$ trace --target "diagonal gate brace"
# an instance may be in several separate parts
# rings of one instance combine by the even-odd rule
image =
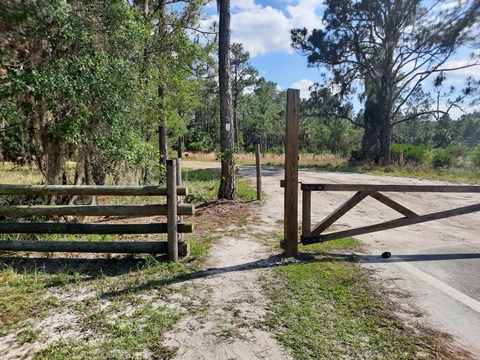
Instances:
[[[396,228],[431,221],[456,216],[480,211],[480,204],[475,204],[469,206],[443,211],[428,214],[402,218],[368,226],[351,229],[335,232],[326,233],[319,236],[302,236],[301,241],[304,245],[327,241],[364,234]]]

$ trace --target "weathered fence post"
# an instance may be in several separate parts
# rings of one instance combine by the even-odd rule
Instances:
[[[261,166],[260,147],[260,143],[255,145],[256,155],[256,176],[257,182],[256,180],[257,190],[257,200],[260,201],[262,200],[262,185]]]
[[[302,236],[310,236],[311,230],[311,191],[303,190],[302,193]]]
[[[297,89],[287,89],[286,127],[285,146],[285,174],[284,213],[284,248],[286,256],[296,256],[298,253],[298,153],[299,115],[300,91]]]
[[[183,233],[178,233],[179,251],[179,256],[187,256],[189,253],[189,244],[184,242],[184,237]],[[182,185],[182,162],[180,158],[176,158],[176,164],[177,176],[176,181],[177,187],[181,187]],[[182,204],[182,198],[181,196],[177,196],[177,204]],[[178,218],[178,222],[181,223],[183,222],[183,216],[179,215]]]
[[[167,160],[167,204],[168,212],[167,217],[168,251],[169,259],[174,262],[178,262],[178,247],[177,224],[177,193],[176,186],[177,188],[176,179],[176,160]]]

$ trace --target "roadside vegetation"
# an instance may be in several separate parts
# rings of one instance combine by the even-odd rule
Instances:
[[[263,279],[264,289],[271,301],[268,307],[269,311],[265,321],[266,325],[275,335],[279,342],[289,349],[294,359],[442,359],[467,358],[465,354],[458,353],[449,347],[448,336],[420,326],[414,323],[407,324],[399,317],[402,308],[388,300],[388,292],[372,280],[371,273],[356,262],[360,260],[353,254],[360,246],[358,241],[350,238],[301,248],[299,261],[274,269],[272,276]],[[415,317],[412,312],[408,317]]]

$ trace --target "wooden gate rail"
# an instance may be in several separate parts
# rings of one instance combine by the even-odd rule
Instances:
[[[302,228],[301,243],[305,245],[369,233],[441,219],[480,211],[480,204],[476,204],[449,210],[432,213],[424,215],[419,215],[380,192],[427,192],[460,193],[480,193],[480,186],[432,185],[376,185],[354,184],[302,184],[301,187],[303,200],[302,219]],[[401,218],[377,224],[335,232],[323,233],[325,230],[360,202],[368,196],[370,196],[405,216]],[[357,193],[329,215],[312,229],[311,226],[311,191],[357,191]]]
[[[21,222],[0,222],[0,234],[151,234],[168,233],[168,242],[109,242],[4,240],[0,240],[0,251],[78,252],[119,253],[168,253],[171,261],[178,261],[178,253],[186,254],[188,248],[186,242],[178,243],[178,234],[193,232],[193,224],[178,223],[178,215],[194,215],[194,205],[178,204],[177,196],[188,195],[187,188],[176,186],[176,170],[174,161],[167,161],[167,187],[147,186],[129,186],[125,187],[109,186],[58,186],[0,185],[0,195],[38,195],[42,196],[61,195],[72,196],[77,195],[88,196],[167,196],[167,204],[141,205],[79,206],[46,205],[30,206],[0,206],[0,216],[9,217],[42,216],[123,216],[146,217],[161,215],[167,215],[167,223],[106,224],[62,223],[45,222],[41,223]]]

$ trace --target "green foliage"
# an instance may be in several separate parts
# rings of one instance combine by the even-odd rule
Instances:
[[[202,46],[191,41],[185,30],[199,20],[200,1],[193,1],[168,13],[167,19],[169,32],[165,34],[158,29],[158,23],[150,19],[158,17],[158,7],[150,6],[151,14],[143,14],[143,8],[132,2],[113,0],[93,2],[87,6],[79,1],[46,0],[41,2],[14,2],[5,7],[6,14],[2,13],[2,30],[11,34],[7,41],[9,46],[3,46],[0,55],[2,62],[0,85],[0,111],[7,126],[15,126],[19,137],[8,136],[2,144],[2,152],[9,157],[21,154],[35,155],[44,154],[47,182],[56,182],[68,156],[93,172],[95,181],[120,169],[141,169],[147,174],[156,163],[156,143],[152,141],[160,113],[167,119],[168,131],[174,141],[186,131],[186,124],[191,115],[190,108],[197,106],[197,82],[192,79],[192,68],[201,65],[205,58]],[[158,94],[158,83],[165,83],[166,91],[162,99]],[[23,144],[34,144],[25,149]],[[14,148],[8,140],[13,140]]]
[[[273,82],[260,78],[255,85],[254,92],[243,96],[238,112],[238,123],[242,124],[244,148],[247,148],[252,145],[260,144],[262,151],[267,151],[271,148],[283,146],[285,129],[285,92],[279,91],[277,84]]]
[[[471,152],[470,156],[470,160],[473,166],[479,168],[480,168],[480,144]]]
[[[187,148],[188,151],[197,152],[202,152],[206,153],[209,152],[210,148],[208,145],[208,144],[201,142],[192,142],[194,143],[190,143]]]
[[[431,152],[430,147],[422,145],[398,144],[392,144],[391,155],[394,162],[400,163],[400,160],[403,155],[403,162],[406,164],[410,163],[419,164],[426,164],[430,159],[430,154]]]
[[[190,203],[206,203],[215,199],[216,199],[219,186],[219,172],[211,169],[203,169],[193,170],[186,168],[182,168],[182,178],[185,184],[189,189],[190,195],[185,196],[186,201]],[[256,199],[256,190],[248,180],[241,180],[237,182],[237,194],[240,199],[247,200],[252,200]]]
[[[327,0],[321,27],[312,31],[302,28],[291,30],[292,46],[308,59],[308,65],[321,68],[324,86],[338,89],[337,96],[342,99],[351,99],[356,93],[365,104],[362,122],[348,115],[349,120],[365,128],[365,133],[362,141],[363,159],[389,161],[390,145],[393,127],[426,114],[435,115],[437,119],[443,114],[428,95],[422,91],[422,83],[428,79],[436,77],[435,84],[438,89],[445,78],[445,73],[455,69],[444,65],[456,50],[470,41],[469,29],[474,25],[478,8],[475,1],[468,1],[461,6],[447,8],[425,6],[424,1],[413,1],[395,2],[384,0],[355,1],[351,0]],[[463,90],[454,89],[441,99],[451,108],[462,105],[468,97],[477,93],[479,83],[469,78]],[[435,141],[438,146],[447,146],[454,135],[445,128],[437,132]],[[438,99],[444,92],[438,91]],[[461,18],[465,21],[456,21]]]
[[[441,168],[459,165],[461,158],[466,158],[469,153],[469,149],[464,146],[452,144],[445,148],[437,148],[433,149],[432,154],[432,164],[434,168]]]

